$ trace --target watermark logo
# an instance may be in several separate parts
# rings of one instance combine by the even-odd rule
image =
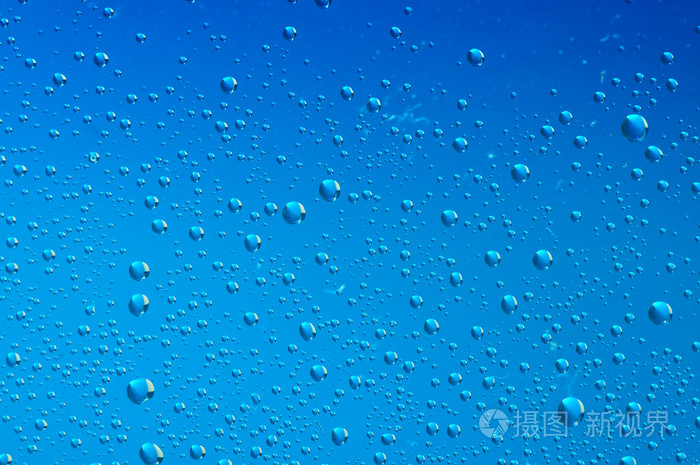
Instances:
[[[620,437],[650,437],[655,434],[663,436],[668,426],[668,411],[648,411],[644,418],[640,412],[600,412],[590,411],[575,422],[570,422],[566,411],[516,411],[513,423],[510,422],[505,412],[497,409],[491,409],[484,412],[479,419],[478,426],[481,433],[486,437],[497,440],[504,440],[507,430],[511,429],[513,438],[520,437],[524,438],[541,437],[567,437],[572,427],[581,424],[583,435],[587,437],[613,437],[616,433]]]
[[[506,415],[503,411],[496,409],[490,409],[482,414],[479,420],[479,429],[484,436],[491,438],[495,438],[499,439],[503,437],[509,428],[510,424]]]

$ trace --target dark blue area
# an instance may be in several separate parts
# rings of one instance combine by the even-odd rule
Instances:
[[[698,267],[699,253],[698,95],[700,3],[693,1],[368,1],[363,0],[96,2],[22,0],[5,2],[0,8],[0,156],[0,227],[3,231],[0,357],[0,465],[45,463],[124,464],[191,462],[232,464],[599,464],[700,463]]]

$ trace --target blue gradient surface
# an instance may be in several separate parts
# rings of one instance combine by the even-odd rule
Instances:
[[[258,464],[603,464],[700,463],[699,317],[700,175],[698,147],[700,4],[694,1],[615,0],[586,2],[325,0],[117,2],[9,0],[0,6],[0,156],[0,227],[2,234],[0,312],[0,464]]]

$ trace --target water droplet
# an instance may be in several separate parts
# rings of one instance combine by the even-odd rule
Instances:
[[[648,311],[648,315],[651,322],[656,325],[664,325],[669,323],[672,318],[673,314],[672,308],[668,303],[661,301],[657,301],[652,303]]]
[[[162,451],[159,446],[158,446],[153,443],[145,443],[140,447],[139,455],[141,459],[145,465],[153,465],[160,464],[163,460],[164,456]]]
[[[332,440],[335,445],[340,446],[346,443],[349,437],[348,432],[345,428],[337,427],[332,430]]]
[[[298,202],[293,201],[287,203],[283,209],[282,214],[283,218],[285,222],[292,225],[301,223],[305,219],[306,213],[304,206]]]
[[[150,268],[145,262],[139,261],[135,261],[131,263],[129,269],[129,273],[132,278],[137,281],[141,281],[148,277],[150,272]]]
[[[469,50],[467,54],[467,59],[472,66],[479,67],[483,65],[485,57],[482,51],[478,49],[474,48]]]
[[[131,298],[128,305],[131,314],[138,317],[144,314],[148,309],[149,305],[149,301],[148,297],[142,294],[134,294]]]
[[[238,89],[237,88],[238,83],[233,77],[227,76],[222,78],[220,82],[220,87],[223,92],[227,94],[231,94]]]
[[[631,142],[641,141],[647,136],[649,127],[646,120],[641,115],[635,114],[631,114],[626,116],[621,125],[621,130],[624,137]]]
[[[567,397],[561,401],[558,407],[559,417],[561,422],[569,426],[577,426],[583,419],[585,411],[583,403],[578,399],[574,397]]]
[[[142,404],[153,397],[154,393],[154,386],[150,380],[143,378],[139,378],[130,382],[127,387],[127,396],[132,402],[139,405]]]
[[[283,33],[283,37],[287,40],[291,42],[292,41],[296,38],[297,32],[295,28],[290,26],[288,26],[284,28]]]
[[[319,189],[319,193],[322,199],[328,202],[333,202],[339,198],[341,191],[340,186],[338,182],[330,179],[326,179],[320,184]]]
[[[545,270],[549,269],[553,262],[553,257],[548,251],[544,250],[539,250],[534,254],[532,261],[534,266],[539,270]]]

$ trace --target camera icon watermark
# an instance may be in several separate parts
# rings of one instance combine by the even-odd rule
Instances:
[[[502,439],[505,434],[510,427],[510,423],[506,415],[503,411],[496,409],[490,409],[483,413],[480,418],[478,424],[480,432],[486,437],[494,439]]]

